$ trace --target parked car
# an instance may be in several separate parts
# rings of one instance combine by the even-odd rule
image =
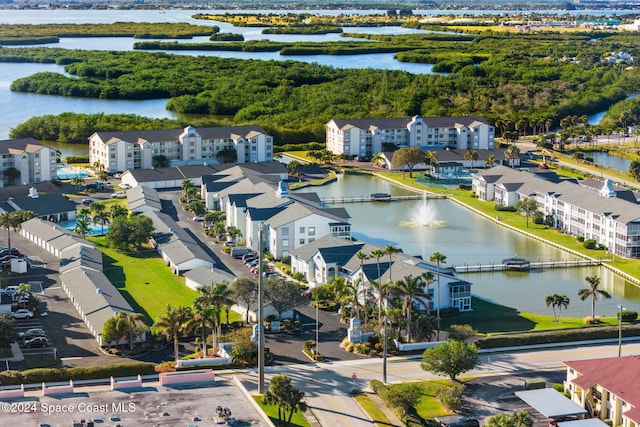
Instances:
[[[16,256],[7,256],[0,258],[0,262],[3,268],[4,267],[9,267],[11,264],[11,260],[13,259],[17,259],[20,257]]]
[[[130,189],[131,187],[131,185],[126,183],[121,183],[119,186],[120,189],[125,190]]]
[[[243,263],[248,264],[258,259],[257,256],[253,255],[251,256],[246,257],[243,259]]]
[[[242,257],[242,261],[245,262],[250,258],[257,258],[257,254],[253,251],[251,249],[248,253],[243,255]]]
[[[197,222],[201,222],[204,221],[205,217],[205,215],[203,214],[192,217],[194,218],[192,219]]]
[[[32,328],[18,334],[19,338],[24,339],[28,339],[36,337],[40,337],[45,336],[45,332],[43,329],[39,328]]]
[[[34,314],[30,310],[26,309],[19,309],[14,312],[11,313],[11,316],[16,319],[21,319],[32,318]]]
[[[37,336],[39,337],[34,337],[25,341],[24,346],[29,348],[34,347],[45,347],[49,345],[49,342],[47,338],[42,336]]]
[[[126,198],[126,192],[122,191],[118,191],[120,192],[115,192],[111,194],[111,198]]]
[[[82,203],[85,205],[90,205],[94,203],[94,200],[92,199],[82,199]]]
[[[5,256],[10,255],[10,254],[15,256],[20,255],[20,251],[17,248],[13,247],[12,247],[10,251],[8,247],[4,247],[0,248],[0,256]]]

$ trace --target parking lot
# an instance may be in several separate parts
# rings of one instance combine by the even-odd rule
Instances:
[[[143,387],[114,391],[104,386],[76,388],[73,393],[62,394],[51,396],[43,396],[41,391],[27,392],[24,398],[13,399],[0,405],[3,422],[19,426],[73,426],[75,422],[85,421],[84,427],[91,421],[95,427],[120,425],[125,426],[152,426],[156,425],[177,426],[209,426],[226,423],[225,417],[219,415],[217,407],[229,408],[230,418],[237,420],[225,425],[240,426],[265,426],[264,421],[247,396],[235,387],[231,378],[216,378],[215,385],[203,387],[163,387],[156,383],[143,383]]]
[[[53,356],[60,358],[65,366],[94,366],[125,362],[102,353],[97,342],[84,323],[62,288],[59,279],[59,260],[55,256],[20,236],[17,232],[11,231],[11,246],[17,248],[30,259],[31,266],[26,273],[13,273],[6,286],[18,286],[22,283],[30,283],[33,293],[40,301],[40,315],[36,313],[32,319],[17,319],[16,333],[23,332],[31,328],[42,328],[48,341],[48,347],[28,348],[21,344],[23,355],[32,359],[34,363],[53,362]],[[24,362],[9,362],[9,369],[25,369],[28,365]],[[6,245],[6,234],[1,233],[0,246]]]

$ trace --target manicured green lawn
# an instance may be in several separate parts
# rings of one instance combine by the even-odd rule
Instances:
[[[277,406],[273,405],[267,405],[262,402],[262,396],[253,396],[253,398],[275,425],[278,425],[278,411]],[[300,411],[296,411],[293,415],[290,425],[292,427],[310,427],[304,416]]]
[[[376,426],[383,427],[392,425],[392,423],[387,417],[383,411],[377,406],[367,394],[361,394],[354,397],[354,398],[373,421]]]
[[[185,285],[185,278],[173,274],[155,250],[148,250],[132,256],[120,253],[106,246],[104,238],[97,237],[88,239],[97,244],[97,248],[104,253],[104,273],[119,290],[136,311],[146,316],[149,324],[153,323],[158,316],[166,312],[166,306],[169,302],[172,306],[191,306],[198,293]]]
[[[423,394],[415,408],[417,414],[424,420],[429,420],[439,416],[451,415],[452,413],[444,407],[436,397],[438,390],[442,388],[449,387],[454,385],[450,380],[432,380],[430,381],[425,381],[420,383],[423,388]]]

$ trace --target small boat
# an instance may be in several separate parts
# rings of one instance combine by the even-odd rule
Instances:
[[[370,195],[370,199],[373,201],[391,201],[391,195],[387,193],[374,193]]]
[[[524,271],[528,271],[530,268],[530,262],[527,260],[522,258],[512,257],[513,258],[502,259],[502,263],[505,267],[506,270]]]

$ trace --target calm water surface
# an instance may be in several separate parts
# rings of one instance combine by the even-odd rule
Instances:
[[[560,250],[510,231],[452,202],[445,200],[433,200],[426,202],[418,200],[387,203],[350,203],[332,205],[345,207],[352,218],[352,233],[356,238],[381,246],[390,243],[402,249],[406,253],[427,259],[436,251],[447,255],[447,266],[482,263],[500,263],[502,259],[516,255],[532,261],[574,259],[570,255]],[[597,302],[596,307],[599,314],[611,316],[615,314],[618,304],[623,304],[629,309],[640,310],[640,289],[600,267],[586,268],[554,269],[524,273],[506,272],[480,273],[459,275],[474,284],[472,290],[475,294],[499,303],[526,311],[544,314],[551,313],[544,303],[545,296],[555,293],[565,293],[572,301],[566,313],[573,316],[588,316],[591,304],[579,300],[577,292],[586,286],[585,276],[596,275],[602,277],[603,288],[615,295],[613,299]],[[368,195],[375,192],[386,192],[394,195],[413,194],[384,180],[363,176],[353,176],[347,175],[336,182],[322,187],[309,188],[297,191],[318,192],[322,198]]]

